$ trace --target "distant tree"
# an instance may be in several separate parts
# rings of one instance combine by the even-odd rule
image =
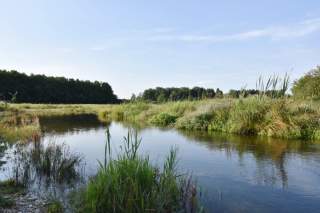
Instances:
[[[292,90],[293,95],[297,98],[308,99],[320,99],[320,66],[318,66],[310,71],[305,75],[299,79],[295,81]]]
[[[229,97],[234,98],[239,98],[240,94],[240,90],[235,90],[231,89],[228,94]]]
[[[216,97],[219,98],[223,98],[223,91],[218,88],[216,90]]]
[[[193,100],[197,100],[210,98],[214,98],[216,94],[214,89],[207,89],[200,87],[195,87],[191,89],[187,88],[188,87],[174,88],[176,87],[166,88],[158,87],[154,89],[149,89],[145,90],[141,96],[140,96],[142,100],[146,101],[157,102],[159,103],[169,101]]]
[[[21,103],[21,102],[32,103],[95,103],[99,104],[106,103],[116,103],[119,101],[108,83],[95,81],[95,82],[75,80],[73,79],[67,79],[63,77],[49,77],[42,75],[33,75],[35,74],[28,75],[14,71],[0,70],[0,91],[3,100]]]
[[[135,94],[132,94],[131,99],[130,97],[130,101],[134,102],[135,100],[136,102],[136,98],[137,99]]]

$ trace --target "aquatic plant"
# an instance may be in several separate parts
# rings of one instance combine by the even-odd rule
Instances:
[[[56,184],[66,183],[69,184],[73,183],[81,178],[81,166],[82,159],[81,155],[74,153],[70,151],[68,146],[64,144],[57,144],[54,142],[49,142],[46,146],[39,141],[35,141],[30,144],[17,144],[15,147],[14,161],[13,172],[14,179],[18,182],[27,185],[35,181],[39,181],[43,180],[46,185],[49,186]]]
[[[0,182],[0,212],[2,212],[2,209],[11,207],[15,204],[13,198],[12,200],[12,195],[15,194],[20,194],[24,193],[25,189],[24,185],[21,184],[17,182],[13,179],[7,179],[9,180],[1,181]]]
[[[0,136],[1,136],[7,140],[5,141],[15,142],[21,140],[19,141],[24,141],[32,139],[32,137],[39,136],[40,134],[40,129],[39,120],[37,116],[35,116],[27,114],[15,112],[8,112],[10,113],[0,115]]]
[[[181,211],[188,212],[195,212],[199,210],[197,202],[197,190],[191,179],[177,173],[177,149],[171,149],[170,153],[166,160],[162,169],[155,167],[151,164],[148,156],[144,157],[138,154],[138,150],[141,142],[136,133],[129,132],[121,148],[122,152],[115,157],[117,158],[110,158],[112,153],[109,149],[110,139],[107,140],[106,149],[105,153],[110,153],[104,158],[108,161],[106,164],[100,163],[100,168],[97,175],[91,179],[86,187],[79,192],[77,206],[74,208],[79,212],[91,212],[95,213],[106,212],[177,212]]]
[[[49,213],[62,213],[64,212],[64,208],[62,204],[59,200],[52,200],[47,204],[46,208],[46,212]]]
[[[64,182],[70,182],[78,178],[79,178],[79,173],[77,169],[82,159],[80,155],[70,152],[69,147],[64,144],[58,144],[51,142],[44,148],[40,145],[35,145],[36,148],[32,149],[30,155],[31,153],[31,163],[34,167],[36,172],[41,176],[43,176],[50,180],[61,183]]]

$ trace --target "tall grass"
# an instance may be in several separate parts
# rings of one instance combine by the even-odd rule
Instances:
[[[142,104],[131,103],[119,106],[113,106],[113,108],[109,108],[108,114],[112,115],[114,109],[119,114],[127,115],[122,117],[117,116],[117,120],[145,125],[154,125],[164,127],[174,127],[180,129],[213,131],[224,132],[247,135],[258,135],[285,138],[300,139],[310,139],[319,140],[320,124],[320,108],[318,102],[300,102],[283,96],[286,87],[286,83],[282,83],[275,88],[283,88],[282,92],[277,92],[272,94],[272,90],[268,90],[271,94],[261,93],[261,95],[237,99],[220,99],[197,101],[172,102],[160,104]],[[268,88],[274,88],[275,83],[268,83]],[[110,115],[109,119],[113,119]]]
[[[107,139],[106,149],[109,156],[105,158],[109,162],[106,164],[100,163],[100,168],[98,174],[91,180],[83,191],[78,201],[76,208],[79,212],[90,212],[94,213],[107,212],[194,212],[199,210],[196,199],[197,193],[195,186],[190,179],[177,173],[177,154],[176,149],[172,149],[165,162],[162,169],[156,167],[151,164],[148,156],[143,157],[137,153],[141,142],[136,133],[129,132],[121,148],[122,152],[113,158],[109,155],[113,154],[109,148],[110,141]]]
[[[286,73],[283,78],[281,78],[277,75],[270,76],[265,80],[261,75],[259,78],[256,84],[256,88],[259,92],[259,97],[261,98],[265,96],[268,96],[272,98],[279,98],[284,97],[289,87],[290,78],[288,74]]]
[[[40,126],[38,117],[31,115],[23,114],[16,112],[8,112],[10,113],[0,114],[0,136],[6,139],[6,141],[14,142],[17,141],[23,141],[32,139],[32,138],[40,135]]]
[[[40,140],[39,141],[35,141],[31,144],[17,144],[15,149],[15,153],[13,161],[13,173],[15,181],[24,185],[27,185],[34,182],[45,183],[46,186],[52,186],[64,183],[71,184],[80,179],[81,177],[81,166],[82,159],[81,155],[74,153],[70,151],[68,146],[64,144],[58,144],[51,142],[46,145],[42,144]]]

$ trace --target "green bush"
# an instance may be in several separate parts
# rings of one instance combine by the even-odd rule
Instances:
[[[222,108],[217,110],[213,112],[213,118],[211,122],[208,127],[209,130],[212,131],[226,132],[227,130],[226,128],[229,117],[230,112],[230,108],[228,107],[224,108]]]
[[[163,112],[163,113],[158,114],[152,117],[150,122],[153,124],[160,126],[164,126],[162,127],[168,126],[175,123],[175,122],[177,118],[177,116],[166,113]]]
[[[191,130],[207,130],[209,126],[213,116],[211,113],[205,113],[201,114],[191,114],[188,116],[183,117],[177,122],[176,127],[180,129]]]
[[[307,73],[307,74],[296,81],[294,83],[292,90],[293,94],[296,98],[309,99],[320,99],[320,66],[317,66],[316,68]]]

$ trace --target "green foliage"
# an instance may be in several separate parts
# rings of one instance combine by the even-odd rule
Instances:
[[[50,202],[47,206],[47,213],[63,213],[64,211],[63,205],[58,200],[54,200]]]
[[[284,97],[273,98],[265,93],[264,95],[252,96],[239,99],[217,99],[196,101],[169,102],[160,104],[140,103],[131,103],[110,107],[108,113],[112,114],[119,111],[127,116],[122,116],[122,121],[133,122],[137,122],[140,124],[150,124],[162,126],[172,126],[179,129],[216,131],[248,135],[260,135],[284,138],[315,139],[319,138],[320,120],[320,108],[318,102],[298,102],[285,96]],[[274,97],[277,97],[280,93],[276,92]]]
[[[158,87],[154,89],[148,89],[144,91],[140,98],[141,99],[145,101],[156,102],[160,103],[170,101],[194,100],[208,99],[213,98],[217,95],[217,97],[223,97],[223,93],[221,90],[217,89],[217,93],[214,89],[207,89],[200,87],[195,87],[191,89],[186,87],[178,88],[166,88]]]
[[[156,125],[159,126],[168,126],[175,123],[175,122],[177,118],[177,116],[173,115],[172,115],[164,112],[159,114],[158,114],[152,117],[151,119],[151,123]]]
[[[0,183],[0,211],[2,210],[1,208],[8,208],[12,207],[15,203],[14,202],[10,197],[14,194],[23,193],[25,189],[24,185],[21,184],[12,179],[8,179],[10,180],[2,181]]]
[[[14,201],[7,197],[5,197],[2,195],[0,195],[0,211],[2,207],[3,208],[9,208],[13,206],[14,205]]]
[[[35,148],[31,150],[30,157],[31,157],[30,161],[36,172],[38,173],[40,177],[46,177],[48,181],[53,181],[61,183],[64,182],[70,182],[78,178],[79,176],[77,169],[81,161],[81,156],[77,155],[70,152],[68,147],[64,144],[59,145],[54,143],[49,143],[48,146],[44,147],[42,145],[35,143]]]
[[[180,128],[178,129],[196,130],[207,130],[211,120],[213,116],[213,114],[208,113],[205,113],[201,114],[191,114],[188,116],[182,118],[177,122],[176,127]]]
[[[319,66],[314,69],[307,73],[307,74],[296,81],[294,83],[292,90],[294,97],[304,99],[320,99],[320,66]]]
[[[43,75],[28,75],[14,71],[0,70],[0,95],[1,93],[0,100],[22,103],[100,103],[117,103],[118,101],[117,97],[115,96],[111,87],[108,83],[101,82],[79,81],[81,80],[68,79],[61,77],[47,77]]]
[[[261,92],[259,90],[255,89],[249,89],[237,90],[231,89],[227,95],[229,96],[227,97],[234,98],[246,97],[250,96],[257,95]]]
[[[259,92],[259,98],[264,98],[262,97],[267,96],[271,98],[281,98],[285,96],[288,89],[289,84],[290,80],[289,75],[286,73],[283,78],[278,77],[280,76],[275,75],[268,77],[266,80],[261,77],[263,76],[260,76],[256,84],[256,87]]]
[[[251,98],[249,99],[244,100],[240,100],[234,105],[233,105],[230,111],[230,114],[227,125],[230,132],[248,135],[249,134],[257,134],[260,130],[260,125],[264,118],[264,115],[267,109],[267,104],[263,101],[259,101],[255,98]]]
[[[6,139],[6,141],[12,142],[21,141],[25,141],[29,140],[33,137],[38,136],[40,133],[40,127],[38,117],[35,116],[22,113],[13,112],[10,112],[0,115],[0,136],[1,136]]]
[[[190,180],[185,178],[177,173],[176,149],[172,149],[164,164],[162,171],[158,168],[151,165],[148,157],[139,156],[137,153],[141,140],[135,135],[128,133],[122,148],[123,152],[114,159],[110,157],[107,165],[100,164],[100,169],[97,175],[90,181],[85,189],[80,191],[81,195],[75,199],[75,208],[79,212],[90,212],[94,213],[107,212],[186,212],[194,212],[197,210],[196,197],[196,189]],[[108,151],[105,153],[112,153]]]

